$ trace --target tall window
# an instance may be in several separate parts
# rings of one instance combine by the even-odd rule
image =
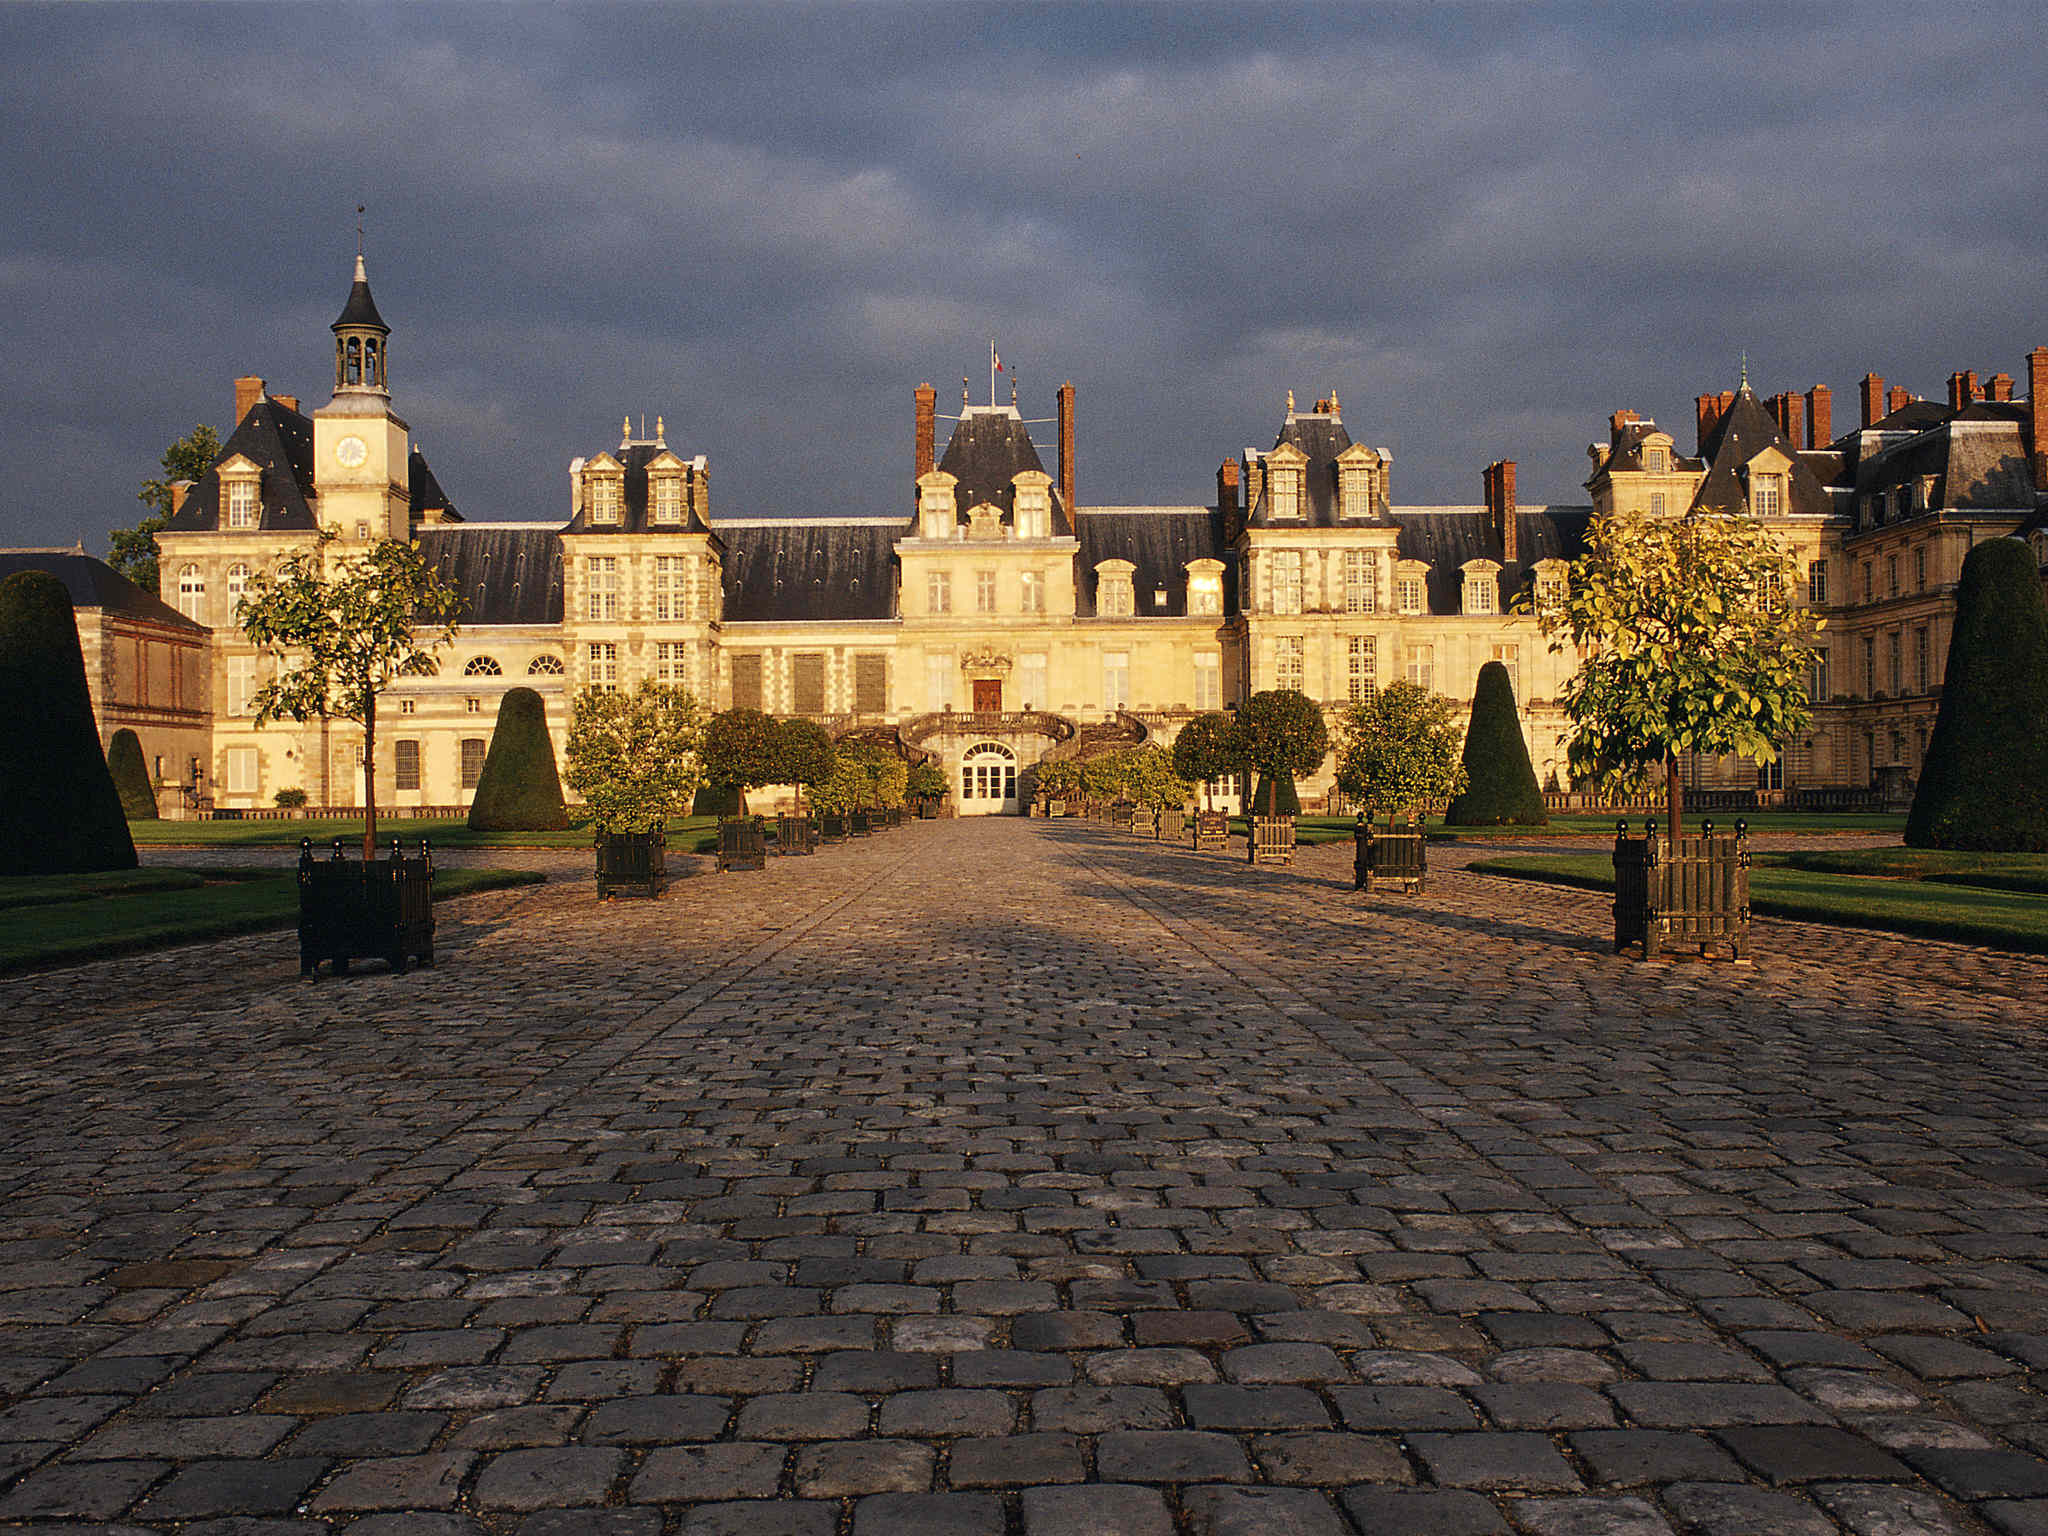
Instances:
[[[1779,514],[1782,503],[1782,479],[1776,475],[1758,475],[1752,482],[1751,493],[1752,511],[1755,516],[1774,516]]]
[[[1828,602],[1827,565],[1824,559],[1810,562],[1808,569],[1808,606],[1821,607]]]
[[[1297,550],[1277,550],[1271,556],[1271,612],[1284,615],[1300,614],[1303,604],[1303,586],[1302,553]]]
[[[1039,571],[1024,571],[1020,575],[1022,611],[1028,614],[1043,614],[1045,610],[1045,576]]]
[[[1496,643],[1491,646],[1491,660],[1501,663],[1507,672],[1515,698],[1519,705],[1523,698],[1522,680],[1519,665],[1519,645],[1511,643]]]
[[[854,660],[854,709],[860,713],[884,713],[888,707],[888,661],[885,655],[869,653],[857,655]]]
[[[254,713],[253,697],[257,687],[257,657],[238,655],[228,657],[226,663],[226,713],[230,716],[247,716]]]
[[[654,616],[657,621],[678,621],[686,618],[686,559],[680,556],[655,556],[654,561]]]
[[[189,564],[181,569],[178,579],[178,610],[186,618],[196,623],[205,623],[204,607],[205,603],[205,581],[200,567],[195,564]]]
[[[602,476],[592,480],[592,499],[591,522],[601,524],[618,524],[622,517],[622,482],[614,477]]]
[[[226,751],[226,791],[232,795],[255,794],[259,787],[259,762],[257,749],[252,746],[235,746]]]
[[[1829,654],[1825,644],[1814,647],[1810,657],[1808,690],[1810,700],[1815,703],[1827,703],[1830,697]]]
[[[1497,579],[1492,572],[1479,571],[1466,574],[1464,585],[1464,611],[1468,614],[1489,615],[1497,612]]]
[[[1191,615],[1220,615],[1222,611],[1222,577],[1219,571],[1196,571],[1189,574],[1187,594],[1187,612]]]
[[[1289,689],[1306,692],[1305,656],[1305,639],[1300,636],[1281,636],[1276,638],[1275,663],[1275,686],[1280,689]]]
[[[794,713],[810,715],[822,714],[825,710],[825,656],[821,653],[807,653],[794,656],[791,663],[792,699]]]
[[[227,524],[230,529],[254,529],[258,523],[259,503],[257,482],[252,479],[235,479],[228,482],[228,515]]]
[[[1027,710],[1041,710],[1047,707],[1049,696],[1047,657],[1042,653],[1019,655],[1016,668],[1016,686],[1021,708]]]
[[[226,576],[227,613],[230,620],[235,619],[239,605],[245,596],[251,574],[250,568],[245,564],[237,562],[229,567]]]
[[[946,655],[928,655],[926,659],[927,679],[927,708],[934,713],[950,709],[953,701],[953,683],[958,669],[953,657]]]
[[[682,520],[682,490],[681,477],[673,473],[656,475],[652,480],[653,521],[658,524],[679,524]]]
[[[1426,589],[1424,579],[1420,574],[1402,574],[1397,581],[1397,596],[1399,611],[1404,614],[1420,614],[1426,611]]]
[[[1926,693],[1930,684],[1930,653],[1929,630],[1924,626],[1914,629],[1914,689],[1916,693]]]
[[[1667,472],[1669,468],[1666,449],[1660,447],[1650,447],[1645,452],[1645,470],[1649,473],[1661,474]]]
[[[1374,612],[1377,604],[1376,560],[1372,551],[1363,550],[1346,550],[1343,558],[1344,611],[1353,614]]]
[[[1899,564],[1897,554],[1886,556],[1886,578],[1887,596],[1896,598],[1900,594]]]
[[[1101,617],[1129,617],[1133,615],[1135,606],[1132,576],[1128,570],[1098,570],[1097,610]]]
[[[1914,549],[1914,579],[1916,592],[1924,592],[1927,587],[1927,554],[1925,546],[1919,546]]]
[[[1103,652],[1104,711],[1114,711],[1124,708],[1129,700],[1129,653],[1123,651]]]
[[[1535,604],[1540,613],[1553,613],[1562,608],[1568,598],[1568,582],[1562,575],[1547,573],[1539,576],[1535,589]]]
[[[1354,703],[1372,697],[1377,689],[1377,667],[1376,638],[1368,635],[1353,635],[1347,639],[1347,698]]]
[[[1657,517],[1665,516],[1667,504],[1666,494],[1660,491],[1651,493],[1649,500],[1649,509],[1651,516]]]
[[[1866,698],[1872,696],[1877,692],[1876,647],[1875,636],[1866,635],[1862,637],[1863,691]]]
[[[1343,516],[1347,518],[1362,518],[1371,516],[1373,512],[1372,477],[1368,466],[1354,463],[1344,465],[1340,472],[1340,491]]]
[[[1434,645],[1423,644],[1408,647],[1406,661],[1406,680],[1421,688],[1434,691]]]
[[[590,557],[586,559],[587,618],[592,621],[616,621],[619,616],[619,585],[618,562],[617,557]]]
[[[655,675],[658,682],[673,686],[688,686],[688,669],[687,646],[681,642],[655,642]]]
[[[606,691],[616,691],[618,682],[618,646],[611,642],[595,642],[588,645],[589,686]]]
[[[421,743],[415,739],[399,739],[395,744],[396,790],[403,792],[417,792],[421,787]]]
[[[1890,694],[1895,697],[1903,694],[1902,636],[1900,631],[1892,630],[1887,633],[1887,674]]]
[[[951,610],[951,594],[950,573],[942,569],[928,572],[927,589],[927,612],[936,615],[950,614]]]
[[[1874,600],[1873,566],[1871,561],[1866,560],[1861,563],[1861,575],[1862,599],[1867,604]]]
[[[460,788],[467,790],[475,789],[480,779],[487,754],[487,740],[482,738],[463,738],[460,742]]]
[[[976,595],[976,612],[984,614],[994,613],[997,609],[997,573],[993,570],[979,570],[975,573]]]
[[[1216,652],[1197,652],[1193,658],[1194,666],[1192,706],[1197,710],[1212,711],[1222,708],[1220,654]]]
[[[764,708],[764,672],[763,657],[758,653],[734,654],[730,663],[732,707],[758,710]]]
[[[1269,499],[1270,517],[1277,519],[1298,519],[1301,515],[1301,472],[1294,469],[1274,469],[1269,480]]]

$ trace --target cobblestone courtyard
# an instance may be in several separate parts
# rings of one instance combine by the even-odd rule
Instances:
[[[1255,1536],[2048,1533],[2048,1099],[2042,1080],[2048,968],[2032,958],[1770,921],[1753,967],[1637,964],[1611,955],[1602,898],[1469,876],[1441,849],[1424,898],[1353,896],[1344,844],[1270,872],[1073,823],[929,822],[754,874],[681,880],[662,903],[595,904],[587,877],[444,907],[436,971],[300,982],[289,935],[259,936],[0,984],[0,1527],[257,1535],[487,1532],[609,1536]]]

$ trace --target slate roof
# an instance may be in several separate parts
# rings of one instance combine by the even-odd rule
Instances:
[[[895,618],[896,573],[894,543],[907,532],[902,521],[891,519],[792,521],[713,522],[713,530],[723,543],[724,619],[728,622],[842,621]]]
[[[1747,481],[1742,471],[1756,456],[1772,446],[1793,462],[1788,475],[1787,511],[1801,515],[1824,516],[1834,509],[1827,491],[1746,382],[1730,406],[1715,423],[1699,446],[1709,468],[1692,501],[1693,509],[1737,513],[1747,508]]]
[[[956,478],[956,507],[962,521],[972,506],[985,503],[998,507],[1008,524],[1014,511],[1013,476],[1026,471],[1047,473],[1022,419],[1007,408],[970,408],[956,424],[937,467]],[[1062,504],[1055,481],[1052,497],[1051,532],[1056,537],[1070,536],[1074,531],[1068,511]]]
[[[191,621],[156,596],[135,585],[104,562],[81,552],[32,549],[0,549],[0,581],[22,570],[44,571],[63,582],[75,609],[95,608],[201,633],[205,627]]]
[[[465,627],[500,624],[553,625],[563,620],[563,551],[558,527],[545,524],[459,524],[421,528],[417,535],[422,551],[440,578],[462,595],[465,605],[460,621]]]
[[[1249,526],[1318,527],[1351,527],[1386,526],[1388,519],[1384,498],[1373,516],[1338,516],[1337,458],[1354,444],[1338,414],[1319,412],[1290,414],[1273,445],[1290,444],[1308,456],[1305,477],[1307,505],[1305,518],[1269,523],[1269,476],[1247,518]]]
[[[362,259],[358,254],[353,283],[343,311],[330,329],[354,326],[372,326],[388,332],[389,328],[379,314],[369,288]]]
[[[1535,563],[1549,558],[1572,560],[1583,551],[1592,508],[1563,506],[1519,509],[1516,521],[1517,561],[1508,563],[1490,513],[1484,507],[1395,509],[1392,515],[1399,528],[1396,544],[1399,557],[1428,562],[1427,595],[1431,614],[1456,614],[1462,611],[1463,565],[1478,558],[1502,564],[1499,580],[1501,607],[1533,586]]]
[[[1096,617],[1097,563],[1114,558],[1133,562],[1134,613],[1140,617],[1186,616],[1187,562],[1210,558],[1223,562],[1223,614],[1236,612],[1236,566],[1225,540],[1222,516],[1216,509],[1201,507],[1149,507],[1145,508],[1085,509],[1078,518],[1078,551],[1075,570],[1077,617]],[[1169,595],[1162,607],[1153,598],[1161,588]]]
[[[2022,413],[2005,404],[1969,406],[1921,434],[1878,451],[1857,465],[1854,488],[1861,495],[1934,477],[1930,506],[1956,510],[1992,510],[2034,507],[2036,488],[2028,454]]]
[[[410,450],[408,468],[410,514],[416,519],[428,509],[441,509],[446,519],[460,522],[459,513],[440,485],[421,450],[416,444]]]
[[[586,512],[579,509],[564,531],[575,533],[712,533],[696,510],[689,490],[701,467],[696,461],[659,444],[637,442],[608,452],[624,469],[624,497],[623,520],[616,524],[590,524]],[[671,454],[684,463],[686,509],[683,522],[654,525],[650,520],[648,463],[665,454]]]
[[[1650,419],[1637,419],[1614,427],[1611,432],[1608,458],[1600,468],[1607,470],[1626,471],[1640,471],[1644,469],[1644,444],[1654,435],[1671,436]],[[1696,471],[1704,468],[1704,459],[1700,457],[1686,457],[1677,452],[1674,444],[1670,452],[1670,466],[1673,471]]]
[[[316,527],[313,511],[313,426],[311,418],[267,396],[260,398],[228,438],[216,463],[193,484],[179,512],[167,522],[173,532],[215,530],[222,526],[218,464],[239,453],[261,466],[259,528],[264,531],[312,532]]]

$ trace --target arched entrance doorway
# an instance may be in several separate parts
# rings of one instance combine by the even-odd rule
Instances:
[[[968,749],[961,758],[958,812],[962,816],[1016,814],[1018,809],[1017,758],[1011,748],[994,742],[982,742]]]

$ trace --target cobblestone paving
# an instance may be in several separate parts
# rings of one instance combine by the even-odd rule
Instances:
[[[749,875],[692,877],[657,903],[598,904],[577,884],[484,895],[444,907],[436,971],[299,982],[289,938],[262,936],[0,983],[0,1528],[122,1532],[769,1536],[1478,1536],[1777,1536],[2048,1531],[2048,1096],[2040,1084],[2048,966],[1971,948],[1773,922],[1751,967],[1631,963],[1608,952],[1599,898],[1466,875],[1442,849],[1423,898],[1353,896],[1342,844],[1275,871],[1138,843],[1089,824],[929,822]]]

